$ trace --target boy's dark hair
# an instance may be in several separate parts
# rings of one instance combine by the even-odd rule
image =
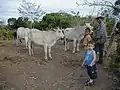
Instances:
[[[85,31],[86,30],[90,31],[89,32],[90,34],[91,31],[89,27],[86,27]]]

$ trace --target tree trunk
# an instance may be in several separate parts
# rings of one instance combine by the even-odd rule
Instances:
[[[120,56],[120,33],[117,37],[117,51]]]

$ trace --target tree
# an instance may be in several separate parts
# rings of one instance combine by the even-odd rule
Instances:
[[[72,22],[71,22],[73,26],[79,25],[80,24],[79,11],[77,12],[71,11],[71,13],[75,16],[73,17],[72,18]]]
[[[83,25],[86,18],[87,19],[89,18],[83,17],[81,17],[77,15],[75,15],[79,13],[77,12],[74,16],[71,14],[69,14],[63,11],[58,11],[60,12],[47,14],[44,16],[43,17],[42,21],[46,22],[45,25],[46,23],[48,28],[53,28],[60,27],[61,28],[74,27],[78,25]],[[89,21],[91,19],[87,20]]]
[[[115,15],[119,15],[120,11],[120,0],[118,0],[115,2],[115,6],[117,6],[112,9],[114,9],[113,14]]]
[[[103,7],[100,9],[104,10],[105,6],[106,7],[113,9],[113,15],[116,15],[117,16],[120,11],[120,5],[119,7],[120,3],[119,4],[120,0],[118,0],[114,3],[116,4],[114,4],[111,2],[107,0],[103,0],[99,1],[97,0],[93,2],[89,2],[88,0],[84,0],[84,3],[80,4],[82,3],[76,2],[76,3],[79,7],[79,5],[83,5],[94,6]]]
[[[115,7],[113,3],[107,0],[103,0],[99,1],[98,0],[91,2],[87,1],[89,0],[84,0],[84,3],[80,4],[82,3],[76,2],[77,5],[83,5],[96,6],[104,6],[111,7]]]
[[[23,17],[19,17],[16,21],[16,24],[17,28],[20,27],[28,27],[28,23],[27,18],[22,19],[24,18]]]
[[[43,17],[43,21],[47,23],[47,27],[50,28],[55,28],[57,25],[57,23],[59,19],[58,20],[59,17],[60,16],[54,13],[50,13],[52,14],[47,14]]]
[[[20,4],[20,8],[19,6],[18,10],[20,14],[23,18],[25,17],[29,18],[29,19],[31,22],[31,29],[33,27],[32,24],[34,21],[35,20],[37,20],[44,14],[46,13],[41,9],[41,5],[37,5],[39,6],[35,5],[35,3],[29,2],[25,0],[23,0],[22,4]]]
[[[63,28],[70,27],[70,21],[72,16],[68,14],[62,13],[49,13],[51,14],[47,14],[43,17],[42,21],[46,22],[48,28],[55,28],[59,26],[59,27]]]
[[[8,21],[8,25],[10,29],[16,29],[17,25],[17,21],[16,18],[9,18]]]
[[[98,0],[97,0],[93,2],[89,2],[88,0],[84,0],[84,3],[82,4],[78,2],[76,2],[78,6],[81,5],[95,6],[101,6],[102,8],[101,7],[101,12],[99,12],[100,14],[105,16],[106,17],[106,21],[111,20],[108,18],[112,18],[110,17],[117,19],[115,20],[119,19],[120,21],[120,0],[117,0],[114,4],[111,2],[107,0],[103,0],[98,2]],[[116,22],[117,22],[117,21],[116,20]],[[109,25],[108,24],[108,26],[109,26]]]

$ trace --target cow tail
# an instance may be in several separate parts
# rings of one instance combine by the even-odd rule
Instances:
[[[13,34],[14,41],[16,38],[17,40],[17,32],[16,30]]]
[[[13,34],[13,36],[14,40],[18,39],[17,32],[16,30]],[[20,43],[22,43],[21,39],[19,39]]]

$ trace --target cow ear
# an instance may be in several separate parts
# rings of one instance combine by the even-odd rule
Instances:
[[[53,28],[53,31],[55,31],[57,30]]]
[[[59,29],[59,27],[56,28]]]

